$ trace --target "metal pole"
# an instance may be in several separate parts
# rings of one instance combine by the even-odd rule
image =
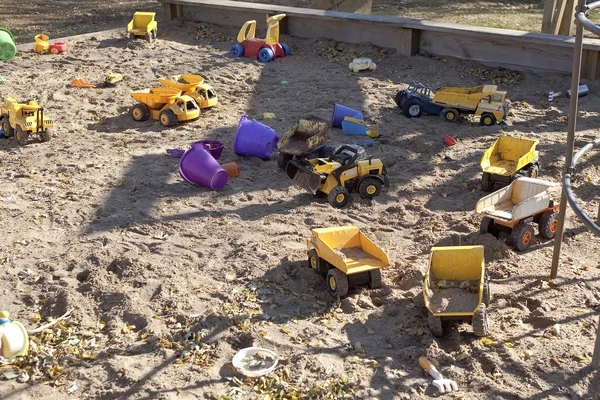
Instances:
[[[596,338],[594,350],[592,360],[592,368],[596,369],[596,368],[600,367],[600,317],[599,317],[597,330],[596,334]]]
[[[581,72],[581,67],[583,36],[583,24],[577,19],[576,26],[576,30],[572,76],[570,106],[568,120],[568,128],[566,152],[565,165],[565,172],[569,171],[572,167],[576,122],[578,103],[578,95],[579,83]],[[559,219],[554,246],[552,265],[550,277],[553,279],[557,277],[564,227],[567,205],[567,197],[564,187],[561,192],[561,197],[559,215]],[[578,13],[584,8],[586,0],[578,0],[578,5],[576,11]]]
[[[597,217],[596,224],[599,225],[600,225],[600,204],[599,202],[599,207]]]

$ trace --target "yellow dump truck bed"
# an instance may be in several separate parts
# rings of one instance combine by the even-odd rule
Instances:
[[[317,250],[319,257],[349,275],[376,269],[388,266],[390,262],[386,253],[360,232],[359,228],[355,226],[344,226],[342,227],[320,228],[310,230],[312,234],[307,242],[309,250],[313,248]]]
[[[204,78],[198,75],[188,74],[182,74],[166,78],[159,78],[159,83],[167,88],[174,88],[183,91],[192,91],[204,82]]]
[[[497,86],[493,85],[483,85],[470,88],[459,88],[453,87],[443,88],[436,92],[433,97],[433,102],[439,104],[451,106],[455,106],[461,109],[469,109],[476,110],[481,99],[487,96],[494,95],[497,91]]]
[[[133,33],[137,35],[144,35],[148,33],[157,28],[157,23],[154,19],[156,13],[152,12],[136,12],[133,17],[133,18],[129,23],[127,29],[127,33]]]
[[[484,172],[496,175],[511,176],[524,167],[537,159],[539,153],[535,150],[539,141],[535,140],[516,138],[508,136],[501,136],[496,141],[484,154],[481,160],[481,166]]]
[[[434,316],[472,316],[481,303],[483,294],[485,271],[483,246],[452,246],[450,247],[432,247],[430,254],[429,263],[423,286],[424,301],[425,305]]]
[[[162,108],[165,104],[169,104],[174,102],[181,95],[181,91],[171,88],[152,88],[145,92],[132,92],[130,93],[133,98],[139,102],[147,105],[149,108],[158,109]]]

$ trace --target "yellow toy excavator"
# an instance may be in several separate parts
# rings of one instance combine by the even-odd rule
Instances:
[[[258,57],[260,61],[265,63],[272,61],[277,58],[281,58],[290,55],[289,45],[283,43],[279,43],[279,36],[280,26],[279,22],[287,15],[279,14],[267,18],[267,34],[265,39],[259,39],[255,38],[256,28],[256,20],[246,21],[240,30],[237,37],[238,42],[231,47],[230,54],[235,57],[240,57],[244,56],[252,58]]]

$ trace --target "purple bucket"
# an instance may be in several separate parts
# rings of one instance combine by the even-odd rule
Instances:
[[[219,190],[224,187],[228,180],[228,174],[219,164],[202,143],[193,143],[191,148],[185,152],[180,161],[179,172],[182,178],[189,182],[207,187],[215,190]]]
[[[234,144],[234,152],[239,155],[254,156],[266,159],[270,159],[273,151],[276,147],[280,137],[273,129],[257,121],[250,119],[244,114],[239,122]]]
[[[354,117],[358,114],[361,114],[361,112],[339,104],[335,104],[332,116],[332,127],[342,128],[342,122],[346,116],[350,117]]]
[[[222,153],[224,146],[222,142],[214,140],[203,140],[195,142],[196,143],[202,144],[217,161],[219,159]]]

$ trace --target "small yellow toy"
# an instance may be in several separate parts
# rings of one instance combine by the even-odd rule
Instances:
[[[44,114],[44,109],[35,101],[29,101],[27,104],[19,103],[13,98],[5,98],[0,108],[0,125],[4,131],[4,135],[8,137],[16,136],[17,142],[21,145],[27,145],[30,135],[38,135],[41,141],[46,142],[52,138],[54,130],[54,123],[53,119]]]
[[[34,48],[34,52],[40,54],[44,52],[49,52],[53,54],[58,54],[63,52],[67,50],[67,44],[64,42],[57,42],[50,44],[46,41],[50,38],[44,34],[39,34],[34,37],[35,41]]]
[[[11,322],[9,318],[9,313],[6,311],[0,311],[0,355],[11,362],[16,356],[23,356],[27,354],[29,347],[29,340],[27,331],[21,323],[15,321]]]
[[[480,164],[483,171],[482,180],[482,190],[488,192],[492,191],[496,182],[501,183],[505,185],[521,177],[526,177],[537,178],[539,171],[539,151],[535,150],[540,141],[535,140],[516,138],[508,136],[500,136],[494,143],[483,155]]]
[[[307,241],[308,265],[319,274],[327,278],[328,292],[334,297],[348,295],[349,287],[367,283],[372,290],[382,286],[381,268],[389,266],[390,261],[388,255],[367,237],[355,225],[338,227],[311,229],[311,236]]]
[[[423,285],[423,291],[425,307],[429,310],[428,319],[428,325],[431,332],[435,337],[443,335],[442,319],[468,319],[472,321],[473,331],[476,336],[484,336],[488,334],[489,328],[486,308],[490,301],[490,290],[484,262],[484,246],[455,246],[451,247],[431,247],[429,262]]]
[[[180,90],[186,95],[192,97],[197,103],[201,109],[207,109],[216,105],[218,101],[217,95],[213,88],[209,85],[204,83],[204,78],[198,75],[188,74],[181,74],[166,78],[159,78],[159,83],[166,88],[172,88]]]
[[[167,127],[173,126],[178,122],[188,121],[199,117],[200,113],[200,109],[193,98],[182,94],[179,90],[170,88],[153,88],[146,92],[133,92],[129,94],[140,103],[132,107],[131,114],[134,120],[139,121],[145,121],[151,118],[155,120],[159,120],[162,125]]]
[[[152,42],[152,40],[157,38],[157,23],[154,18],[156,13],[154,12],[135,12],[133,18],[128,24],[127,28],[127,32],[130,36],[130,38],[134,39],[138,36],[145,37],[148,42]]]

